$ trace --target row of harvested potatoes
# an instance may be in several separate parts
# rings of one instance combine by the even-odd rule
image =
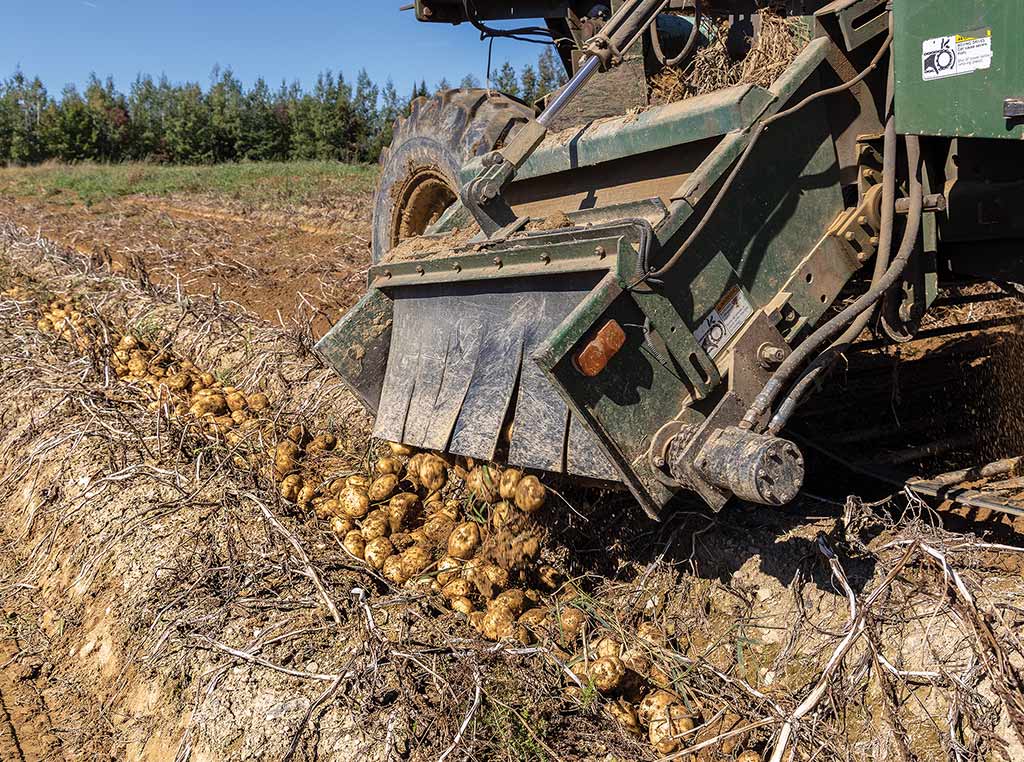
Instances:
[[[293,425],[270,450],[244,450],[253,433],[273,436],[269,400],[264,393],[246,393],[130,333],[120,334],[76,309],[70,300],[52,301],[37,323],[38,330],[65,339],[82,352],[104,344],[114,347],[108,362],[119,378],[148,390],[153,410],[165,405],[173,416],[195,418],[211,433],[235,447],[234,465],[257,470],[276,485],[281,498],[324,519],[347,552],[395,586],[413,585],[438,595],[450,609],[464,616],[483,637],[496,641],[511,639],[524,644],[550,639],[563,650],[575,679],[567,691],[578,693],[592,689],[602,694],[606,711],[630,733],[643,734],[660,753],[671,753],[696,734],[702,719],[671,689],[672,679],[657,666],[656,654],[667,646],[663,632],[647,621],[639,626],[635,646],[627,648],[614,634],[592,634],[590,617],[576,605],[580,591],[541,556],[543,532],[534,517],[546,504],[547,490],[537,477],[513,469],[421,452],[391,442],[389,454],[376,460],[369,472],[331,478],[317,471],[318,456],[334,450],[338,440],[328,431],[313,436],[303,425]],[[761,756],[750,750],[737,757],[742,762],[756,762]]]

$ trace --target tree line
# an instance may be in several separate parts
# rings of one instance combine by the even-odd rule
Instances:
[[[134,161],[181,164],[203,164],[238,161],[331,160],[347,162],[373,162],[390,141],[394,120],[407,113],[412,99],[432,93],[424,80],[407,96],[400,95],[390,80],[380,87],[362,70],[351,84],[341,73],[322,72],[308,91],[296,82],[273,88],[261,77],[247,89],[230,69],[214,68],[207,89],[194,82],[173,84],[165,77],[138,76],[126,94],[117,90],[111,78],[101,80],[92,74],[82,91],[70,84],[56,97],[50,95],[39,78],[30,78],[19,70],[0,84],[0,164],[28,165],[48,160],[113,162]],[[531,102],[563,83],[563,69],[550,48],[545,48],[535,66],[527,65],[519,72],[507,61],[492,75],[491,87]],[[459,87],[480,87],[478,80],[470,74],[461,81]],[[450,90],[452,84],[442,79],[432,91]]]

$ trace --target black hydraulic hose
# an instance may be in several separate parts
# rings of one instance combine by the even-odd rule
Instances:
[[[758,124],[744,151],[700,221],[689,235],[687,239],[670,259],[658,269],[644,275],[641,280],[660,279],[678,263],[692,244],[704,231],[724,199],[733,183],[746,163],[759,139],[770,125],[801,110],[815,100],[848,90],[863,80],[877,68],[879,62],[891,45],[893,38],[892,25],[889,33],[879,50],[866,68],[851,80],[831,88],[819,91],[807,97],[791,108],[777,113]]]
[[[905,231],[899,252],[882,277],[861,296],[813,333],[786,358],[756,397],[739,425],[743,429],[751,429],[759,418],[770,409],[777,396],[788,380],[820,346],[848,326],[860,315],[876,305],[885,293],[897,280],[904,270],[915,247],[921,224],[923,208],[922,164],[919,138],[913,134],[905,137],[910,181],[909,195],[910,205]]]
[[[890,57],[886,95],[886,121],[883,154],[881,215],[879,238],[871,282],[872,287],[879,282],[888,267],[891,254],[895,208],[897,136],[893,111],[894,95],[894,64]],[[813,384],[832,367],[836,359],[844,353],[869,324],[877,308],[871,307],[860,314],[843,334],[811,364],[793,386],[787,396],[779,406],[768,427],[768,434],[775,435],[782,430]]]
[[[667,67],[674,67],[686,59],[693,53],[700,35],[700,26],[702,19],[702,0],[694,0],[694,16],[693,27],[682,51],[675,57],[671,59],[666,59],[660,44],[656,21],[650,25],[649,30],[652,53],[661,65]]]

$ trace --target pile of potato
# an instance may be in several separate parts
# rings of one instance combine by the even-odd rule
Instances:
[[[75,346],[80,351],[84,351],[95,344],[95,335],[103,328],[95,317],[84,315],[70,300],[54,300],[47,307],[37,322],[37,328],[41,333],[53,334]]]

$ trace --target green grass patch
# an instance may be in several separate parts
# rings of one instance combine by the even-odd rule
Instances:
[[[201,194],[218,196],[254,204],[284,205],[293,204],[318,205],[347,196],[358,197],[372,191],[377,175],[377,167],[368,165],[353,165],[324,161],[297,161],[293,162],[252,162],[203,166],[169,166],[139,163],[111,164],[86,163],[73,165],[53,163],[21,168],[0,168],[0,193],[17,196],[46,198],[57,202],[94,204],[101,201],[131,195],[168,196],[178,194]]]

